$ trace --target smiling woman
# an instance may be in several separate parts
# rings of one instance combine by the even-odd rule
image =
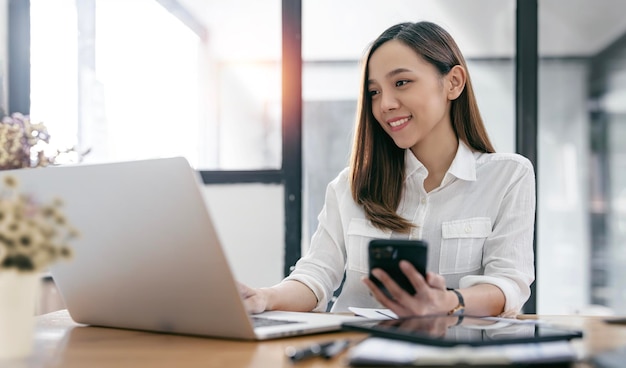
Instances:
[[[370,60],[370,70],[368,84],[368,91],[372,101],[372,114],[399,147],[404,148],[410,148],[426,138],[430,132],[443,129],[452,134],[452,125],[438,124],[443,120],[450,119],[446,115],[450,102],[448,94],[455,94],[454,99],[457,98],[465,84],[466,74],[463,68],[457,67],[447,71],[447,75],[442,79],[435,66],[420,57],[416,58],[413,50],[402,42],[393,40],[379,47],[380,52],[372,56]],[[437,137],[430,135],[431,139],[441,143],[441,135]],[[452,91],[447,90],[455,86],[460,87]],[[410,110],[402,110],[402,106],[410,107]],[[410,134],[406,134],[409,129],[415,130]],[[381,74],[376,74],[371,71],[376,71]]]
[[[509,317],[517,315],[530,295],[530,284],[534,281],[533,242],[535,206],[535,183],[534,170],[529,160],[518,154],[495,153],[480,116],[464,58],[454,40],[445,29],[431,21],[397,23],[386,29],[370,45],[365,52],[350,164],[327,185],[324,207],[318,217],[319,223],[307,252],[296,264],[295,269],[280,283],[268,288],[240,288],[250,312],[257,313],[268,310],[324,311],[334,292],[341,290],[332,307],[332,312],[346,312],[350,307],[389,308],[399,316],[466,312],[472,315],[499,315]],[[391,276],[379,268],[370,269],[370,274],[381,282],[389,293],[383,293],[367,275],[367,267],[355,268],[367,253],[367,245],[378,239],[417,239],[428,243],[427,271],[423,276],[405,259],[398,265],[416,292],[412,294],[401,288]]]

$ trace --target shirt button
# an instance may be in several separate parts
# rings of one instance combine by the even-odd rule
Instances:
[[[464,229],[465,231],[465,233],[469,233],[473,230],[472,229],[471,225],[466,225]]]
[[[426,204],[426,198],[422,198],[421,200],[421,204]]]

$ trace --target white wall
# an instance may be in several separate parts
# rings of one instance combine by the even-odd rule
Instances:
[[[8,80],[7,82],[8,74],[7,66],[8,54],[8,0],[0,0],[0,107],[7,111]]]
[[[285,248],[284,203],[284,187],[280,185],[250,184],[230,184],[226,185],[207,185],[204,193],[207,204],[224,250],[237,280],[253,287],[270,286],[280,281],[283,277],[284,253]]]

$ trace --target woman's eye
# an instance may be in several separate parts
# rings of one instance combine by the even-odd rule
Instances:
[[[409,81],[407,80],[400,80],[395,83],[396,87],[404,86],[405,85],[409,83]]]
[[[370,97],[373,97],[379,93],[379,91],[375,90],[371,90],[368,92]]]

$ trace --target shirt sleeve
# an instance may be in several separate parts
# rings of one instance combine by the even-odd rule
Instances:
[[[344,197],[337,191],[348,190],[348,185],[337,185],[339,180],[345,180],[341,175],[327,186],[324,206],[318,217],[318,227],[312,237],[309,249],[303,257],[297,262],[293,271],[285,280],[293,280],[301,282],[312,290],[318,301],[314,311],[325,311],[334,291],[338,288],[342,280],[346,262],[345,240],[342,220],[340,214],[340,198]]]
[[[483,260],[484,274],[465,276],[460,280],[459,287],[465,288],[478,284],[488,283],[499,287],[505,295],[505,306],[502,315],[509,317],[518,314],[530,296],[530,286],[534,280],[534,255],[533,246],[536,200],[534,171],[529,161],[525,160],[516,165],[515,170],[511,175],[510,185],[502,198],[502,202],[493,226],[492,232],[485,242],[483,252]],[[510,173],[501,173],[505,177]]]

